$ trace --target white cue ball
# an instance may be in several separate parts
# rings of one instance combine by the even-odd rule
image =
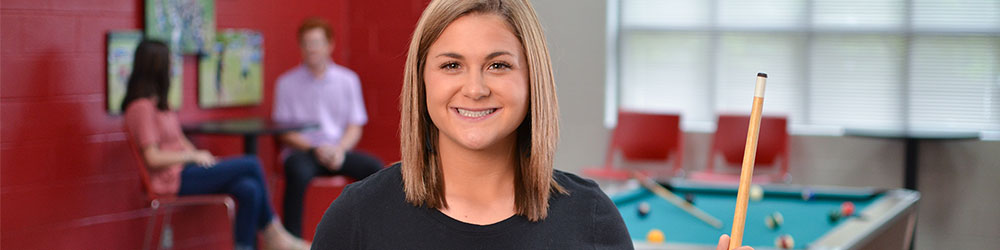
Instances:
[[[760,201],[762,200],[764,195],[764,191],[762,187],[759,185],[752,185],[750,188],[749,194],[749,198],[753,201]]]

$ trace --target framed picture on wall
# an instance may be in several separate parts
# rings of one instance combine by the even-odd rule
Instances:
[[[206,108],[254,105],[259,104],[262,98],[263,76],[263,38],[260,32],[244,29],[232,29],[219,32],[216,36],[216,41],[207,54],[201,57],[199,63],[199,107]]]
[[[208,50],[214,40],[215,30],[215,11],[214,0],[145,0],[145,30],[148,37],[164,41],[171,45],[171,49],[178,50],[184,54],[200,54]]]
[[[120,106],[124,98],[127,88],[127,82],[132,70],[133,58],[136,48],[143,38],[143,32],[139,30],[128,30],[126,31],[113,31],[108,33],[107,38],[108,49],[107,50],[107,100],[109,113],[114,114],[120,114],[122,110]],[[171,108],[176,109],[180,107],[181,101],[181,81],[183,61],[182,57],[177,53],[172,53],[171,60],[171,83],[168,95],[168,102]]]

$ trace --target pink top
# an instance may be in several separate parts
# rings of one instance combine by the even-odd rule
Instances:
[[[152,100],[148,98],[140,98],[129,104],[125,113],[125,122],[133,142],[139,146],[140,151],[149,146],[155,146],[161,151],[171,151],[176,152],[190,150],[184,146],[184,137],[180,124],[175,113],[167,111],[163,112],[159,111]],[[178,192],[180,185],[180,174],[183,168],[183,164],[177,164],[166,167],[160,168],[155,170],[146,165],[149,175],[151,188],[150,192],[160,195],[172,195]]]
[[[316,77],[303,65],[298,66],[281,75],[277,80],[274,107],[272,117],[274,121],[319,123],[319,129],[303,132],[304,137],[314,146],[329,144],[338,144],[344,132],[349,125],[364,125],[368,119],[365,107],[359,78],[356,73],[331,61],[328,68],[322,76]]]

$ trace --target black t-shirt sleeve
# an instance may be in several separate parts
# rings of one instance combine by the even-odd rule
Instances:
[[[360,232],[358,225],[360,214],[356,211],[358,205],[354,198],[353,185],[348,185],[343,191],[341,195],[332,203],[324,214],[320,222],[317,226],[312,245],[312,249],[360,249]]]
[[[631,239],[626,226],[617,208],[611,200],[602,192],[598,191],[595,203],[594,216],[594,249],[634,249]]]

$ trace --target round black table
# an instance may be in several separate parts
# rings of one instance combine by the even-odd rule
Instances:
[[[926,140],[957,140],[980,139],[980,132],[944,131],[928,131],[924,130],[918,131],[893,131],[870,129],[845,129],[843,134],[849,136],[890,139],[903,139],[905,144],[904,153],[904,188],[916,191],[917,187],[918,158],[920,142]],[[910,249],[913,250],[915,243],[916,227],[914,227],[913,237],[910,240]]]
[[[894,131],[870,129],[844,129],[844,135],[851,136],[890,139],[903,139],[905,144],[904,153],[904,188],[917,191],[918,154],[920,142],[926,140],[957,140],[980,139],[980,132],[940,131]]]
[[[318,128],[319,124],[311,123],[278,122],[260,118],[242,118],[238,119],[231,119],[207,121],[183,124],[182,128],[185,134],[241,135],[243,140],[244,153],[250,155],[256,155],[257,151],[257,137],[260,135],[267,135],[278,134],[295,131],[301,131]]]

